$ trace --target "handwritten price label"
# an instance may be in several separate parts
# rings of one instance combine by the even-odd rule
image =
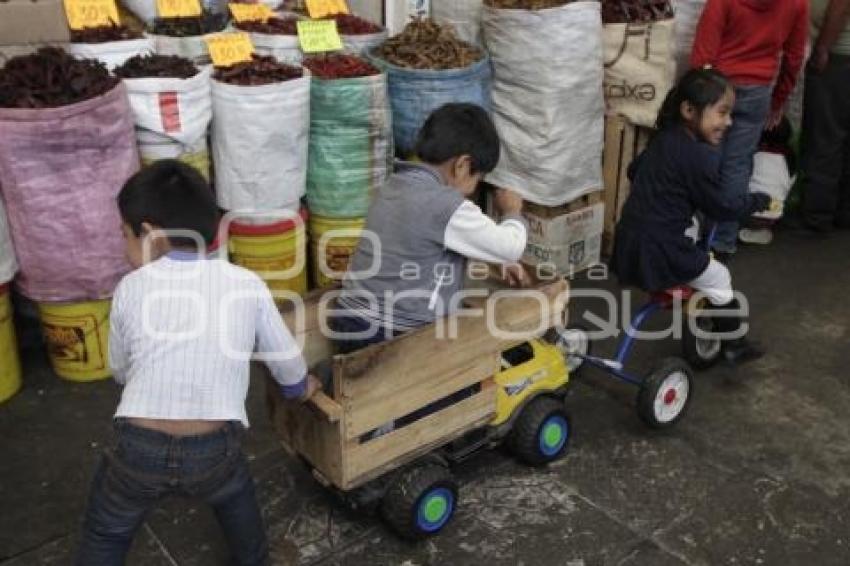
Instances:
[[[274,16],[274,14],[270,7],[264,4],[254,4],[230,3],[229,8],[234,18],[237,22],[254,21],[266,21]]]
[[[70,29],[79,30],[88,27],[92,27],[107,26],[111,24],[119,25],[120,21],[117,6],[115,0],[64,0],[64,6]]]
[[[240,62],[251,61],[253,50],[253,46],[247,33],[223,33],[206,36],[204,40],[206,43],[214,66],[219,67],[228,67]]]
[[[349,10],[346,0],[306,0],[306,6],[309,16],[314,19],[319,19],[329,15],[337,14],[341,13],[348,14]]]
[[[335,20],[321,20],[311,21],[297,21],[297,28],[300,44],[303,52],[308,53],[315,53],[331,51],[342,50],[343,46],[341,38],[338,32],[337,23]]]
[[[191,17],[196,17],[201,15],[201,6],[199,0],[156,0],[157,12],[158,16],[162,18]]]

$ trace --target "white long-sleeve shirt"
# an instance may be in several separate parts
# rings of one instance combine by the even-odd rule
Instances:
[[[491,218],[484,214],[478,206],[469,201],[464,201],[451,216],[445,230],[444,243],[447,248],[469,259],[498,264],[516,262],[522,257],[527,241],[527,228],[524,220],[518,216],[507,216],[498,224]]]
[[[299,348],[283,321],[265,284],[256,274],[219,259],[199,259],[194,253],[172,252],[167,255],[127,275],[116,289],[112,303],[109,358],[114,378],[125,387],[115,417],[176,420],[240,421],[248,427],[245,405],[250,377],[250,361],[253,356],[266,364],[287,397],[299,397],[305,390],[307,369]]]

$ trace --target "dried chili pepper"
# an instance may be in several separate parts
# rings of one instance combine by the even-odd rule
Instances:
[[[283,19],[281,18],[271,18],[264,22],[260,21],[252,21],[236,22],[235,27],[242,31],[278,35],[297,35],[297,18],[291,18]]]
[[[137,55],[130,58],[125,63],[114,70],[115,75],[125,79],[154,77],[159,78],[175,78],[186,79],[195,76],[200,70],[188,59],[182,57],[153,54],[148,55]]]
[[[377,53],[381,58],[394,65],[409,68],[442,70],[466,67],[482,59],[483,53],[479,48],[459,39],[451,26],[441,25],[430,19],[417,19],[407,24],[402,33],[387,40],[377,49]]]
[[[303,77],[303,70],[297,67],[281,63],[272,57],[253,55],[252,60],[236,64],[229,67],[216,69],[214,76],[215,79],[224,83],[247,86],[255,86],[287,81]]]
[[[80,30],[71,30],[71,42],[76,43],[102,43],[115,41],[140,39],[142,36],[139,32],[131,30],[125,26],[113,24],[95,27],[86,27]]]
[[[200,17],[155,18],[152,30],[153,34],[177,37],[181,37],[196,36],[214,32],[222,31],[227,23],[227,18],[225,14],[214,14],[208,11],[204,10]]]
[[[314,76],[321,79],[328,80],[369,76],[380,74],[380,71],[370,64],[362,59],[353,55],[343,54],[328,55],[309,57],[302,64],[309,69]]]
[[[362,35],[373,34],[381,32],[382,28],[376,24],[362,18],[348,14],[336,14],[327,17],[327,19],[332,19],[336,20],[339,33],[345,35]]]
[[[64,106],[99,96],[109,91],[118,84],[119,78],[110,75],[103,63],[89,59],[76,59],[61,48],[45,47],[32,54],[15,57],[9,60],[0,71],[0,107],[9,108],[47,108]]]

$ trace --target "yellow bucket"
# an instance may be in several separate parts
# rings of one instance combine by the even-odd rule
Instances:
[[[189,152],[178,155],[175,159],[192,167],[199,171],[208,182],[210,179],[210,159],[209,152],[205,150],[193,153]],[[141,166],[146,167],[160,160],[142,156],[141,161]]]
[[[108,362],[109,315],[111,301],[107,299],[87,302],[65,303],[38,303],[49,359],[56,374],[66,380],[78,382],[90,382],[108,378],[111,374]]]
[[[0,285],[0,404],[16,394],[22,385],[21,367],[16,338],[8,283]]]
[[[308,291],[306,263],[306,232],[303,225],[308,213],[302,209],[300,221],[289,219],[270,224],[260,225],[251,225],[235,222],[230,224],[229,251],[233,262],[256,273],[263,278],[272,292],[288,291],[303,295]],[[292,269],[292,274],[283,274]]]
[[[330,270],[337,274],[342,274],[347,270],[360,238],[360,234],[365,226],[366,218],[331,218],[312,215],[309,222],[314,282],[319,289],[330,286],[341,279],[341,275],[337,277],[332,277],[324,272]]]

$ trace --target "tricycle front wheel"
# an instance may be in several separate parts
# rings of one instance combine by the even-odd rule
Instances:
[[[637,408],[640,418],[651,428],[660,429],[672,427],[684,416],[692,398],[692,389],[693,380],[692,371],[686,362],[678,358],[669,358],[664,361],[646,377],[640,388],[637,399]]]

